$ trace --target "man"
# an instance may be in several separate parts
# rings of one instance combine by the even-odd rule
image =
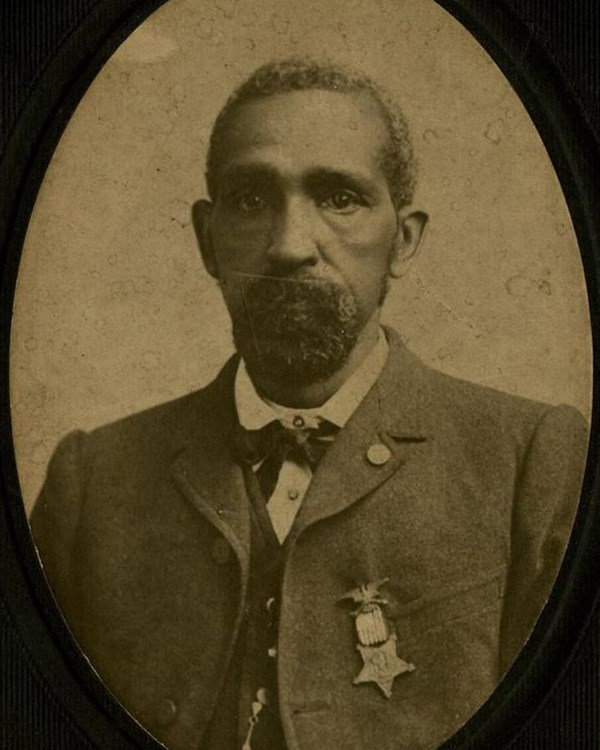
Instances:
[[[419,247],[427,216],[411,207],[415,180],[414,158],[404,118],[369,79],[331,66],[288,60],[261,68],[234,93],[215,123],[206,164],[210,200],[194,204],[194,224],[206,269],[218,281],[231,317],[237,354],[206,389],[97,430],[68,436],[55,454],[31,524],[49,582],[79,644],[111,691],[150,732],[172,750],[325,750],[421,750],[438,746],[479,708],[517,655],[542,608],[557,573],[578,498],[587,440],[586,424],[573,408],[532,402],[448,377],[423,365],[379,319],[390,277],[401,276]]]

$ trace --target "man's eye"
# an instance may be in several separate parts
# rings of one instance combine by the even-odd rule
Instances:
[[[363,203],[359,196],[351,190],[338,190],[325,197],[322,201],[320,206],[339,213],[351,213],[360,207]]]
[[[250,193],[245,193],[236,197],[235,202],[236,208],[245,213],[251,213],[261,211],[266,207],[267,203],[264,197],[258,194]]]

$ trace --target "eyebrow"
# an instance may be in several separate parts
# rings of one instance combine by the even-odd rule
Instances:
[[[253,163],[247,164],[239,164],[225,169],[221,175],[220,180],[225,186],[232,183],[251,181],[266,182],[276,180],[278,175],[277,170],[270,166],[265,164]]]
[[[320,167],[313,170],[309,170],[302,181],[311,189],[319,189],[344,185],[348,186],[357,192],[364,193],[374,198],[380,191],[375,181],[363,174],[348,170],[342,170]]]
[[[365,193],[374,198],[381,190],[373,179],[361,173],[355,171],[343,169],[336,169],[325,167],[316,167],[308,170],[302,177],[302,183],[310,190],[315,190],[342,185],[346,185],[358,192]],[[221,176],[221,182],[224,187],[246,182],[261,183],[269,183],[276,182],[281,176],[278,170],[270,165],[262,163],[235,164],[224,170]]]

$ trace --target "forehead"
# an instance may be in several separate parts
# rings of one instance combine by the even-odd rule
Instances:
[[[373,179],[385,180],[380,163],[381,150],[388,140],[388,132],[376,101],[367,92],[347,93],[317,90],[308,90],[278,94],[244,103],[235,108],[225,130],[220,147],[221,172],[246,164],[263,164],[283,173],[294,173],[321,169],[346,170],[362,173]]]

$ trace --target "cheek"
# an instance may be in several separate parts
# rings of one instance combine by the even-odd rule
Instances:
[[[365,313],[368,314],[381,304],[382,286],[389,272],[390,260],[395,241],[396,227],[395,221],[387,218],[377,220],[372,216],[366,220],[358,221],[352,232],[348,226],[345,231],[338,235],[341,254],[338,265],[338,270],[344,278],[346,283],[353,291]]]
[[[353,274],[356,278],[363,274],[367,283],[369,278],[373,276],[380,276],[387,272],[391,253],[395,242],[396,226],[395,222],[386,217],[371,216],[366,218],[362,215],[355,218],[351,224],[339,227],[337,234],[340,248],[343,252],[348,267],[352,269]]]
[[[269,244],[269,230],[264,222],[223,222],[211,229],[211,233],[215,254],[222,270],[242,270],[250,268],[259,262],[265,250]]]

